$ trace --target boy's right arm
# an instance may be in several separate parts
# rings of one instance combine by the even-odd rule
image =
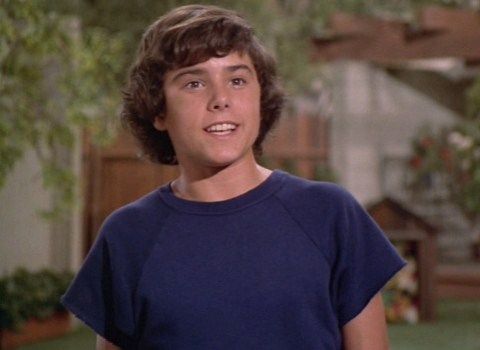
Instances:
[[[104,338],[98,335],[97,334],[96,341],[96,350],[121,350],[120,348],[104,339]]]

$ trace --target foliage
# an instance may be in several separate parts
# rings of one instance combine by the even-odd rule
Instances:
[[[80,1],[72,2],[70,6],[53,2],[50,7],[62,10],[67,13],[79,15],[86,27],[99,26],[111,33],[122,33],[127,47],[127,62],[131,61],[141,36],[146,27],[161,15],[176,7],[188,4],[195,3],[215,5],[236,10],[245,15],[253,25],[258,35],[277,56],[279,64],[279,69],[289,91],[294,93],[305,89],[312,77],[313,67],[310,63],[308,52],[312,29],[318,26],[319,15],[323,18],[326,14],[323,2],[313,1],[300,1],[272,0],[268,1],[248,0],[239,1],[235,0],[168,0],[164,1],[146,0],[139,2],[97,0],[95,1]]]
[[[18,269],[15,272],[0,279],[0,330],[6,329],[15,330],[19,329],[24,322],[32,318],[41,319],[46,319],[56,312],[65,310],[60,303],[60,297],[65,293],[74,275],[68,272],[55,272],[47,269],[36,272],[30,272],[24,269]]]
[[[467,114],[471,119],[480,118],[480,76],[478,76],[472,85],[467,92]]]
[[[97,142],[105,142],[113,137],[116,116],[120,101],[120,91],[128,65],[132,59],[143,30],[160,15],[175,7],[193,2],[217,5],[238,10],[250,20],[261,38],[277,55],[280,72],[291,96],[310,89],[311,80],[320,74],[309,58],[310,37],[323,31],[330,13],[337,10],[367,14],[412,18],[416,10],[427,3],[454,6],[468,6],[468,0],[406,0],[402,1],[358,0],[325,1],[307,0],[270,0],[266,1],[248,0],[197,0],[149,0],[135,1],[113,0],[40,0],[36,1],[0,0],[0,188],[4,185],[6,176],[28,148],[33,148],[41,163],[44,186],[56,194],[53,206],[45,216],[55,217],[69,209],[75,197],[76,179],[71,170],[68,149],[73,147],[78,134],[84,127],[88,128]],[[470,97],[470,110],[480,110],[480,79]]]
[[[470,0],[350,0],[328,1],[306,0],[269,0],[265,1],[251,0],[166,0],[162,1],[152,0],[145,0],[133,2],[120,0],[93,0],[59,1],[49,1],[51,7],[80,17],[87,27],[102,27],[110,33],[121,33],[127,48],[125,62],[130,62],[142,33],[146,27],[161,15],[175,7],[192,3],[199,3],[216,5],[234,9],[246,15],[260,37],[275,53],[278,59],[279,69],[288,91],[292,95],[301,93],[310,88],[311,81],[320,74],[317,66],[310,59],[310,41],[312,37],[324,31],[330,15],[337,10],[368,15],[401,18],[414,22],[416,14],[421,7],[428,5],[434,5],[469,8],[477,8]]]
[[[432,176],[440,176],[447,192],[447,196],[455,203],[473,226],[480,218],[480,120],[474,119],[465,121],[438,131],[424,128],[413,141],[413,154],[410,164],[414,177],[412,183],[416,192],[428,191]]]
[[[142,32],[157,16],[177,6],[187,4],[191,1],[159,1],[145,0],[140,3],[120,1],[29,1],[1,0],[0,14],[0,188],[4,185],[7,175],[27,149],[33,148],[41,164],[43,184],[46,189],[53,191],[55,200],[49,211],[43,213],[45,217],[55,218],[70,208],[74,201],[76,179],[71,169],[68,149],[72,148],[80,130],[87,126],[97,141],[109,140],[113,135],[116,114],[120,101],[120,90],[128,64],[131,60]],[[300,10],[292,12],[295,6],[286,2],[260,2],[255,0],[235,1],[220,0],[216,1],[199,1],[237,9],[250,17],[261,37],[279,53],[282,71],[289,87],[293,90],[306,85],[311,76],[307,68],[308,22]],[[83,28],[76,18],[81,18]]]
[[[76,135],[80,127],[88,127],[100,139],[105,139],[111,132],[112,121],[115,114],[118,91],[117,77],[124,55],[122,41],[116,36],[108,35],[102,30],[93,28],[80,35],[79,22],[72,17],[62,16],[45,9],[41,1],[1,0],[0,11],[0,189],[4,184],[8,173],[28,148],[33,148],[41,164],[44,188],[55,191],[57,199],[46,215],[55,216],[68,209],[73,202],[75,179],[71,167],[68,150],[74,146]]]

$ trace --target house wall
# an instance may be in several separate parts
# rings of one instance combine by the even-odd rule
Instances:
[[[66,220],[59,222],[51,222],[41,218],[38,214],[39,211],[48,209],[52,200],[52,195],[43,189],[39,162],[36,158],[34,152],[31,150],[26,152],[23,158],[15,166],[13,170],[8,176],[5,186],[0,189],[0,276],[10,272],[19,267],[23,267],[33,271],[43,268],[51,268],[59,270],[76,270],[82,262],[82,223],[80,197],[78,203]],[[80,175],[81,161],[80,141],[68,157],[68,161],[75,173]]]
[[[411,139],[415,136],[420,128],[428,123],[438,126],[453,123],[458,117],[455,113],[441,106],[433,100],[390,76],[384,71],[368,63],[352,61],[340,61],[328,65],[326,69],[326,77],[332,91],[333,99],[331,127],[331,159],[333,167],[338,175],[339,182],[347,188],[363,203],[370,202],[378,199],[388,191],[395,191],[395,187],[402,181],[401,169],[410,152]],[[398,169],[385,173],[385,164],[392,160],[398,161],[393,163]],[[401,196],[401,193],[387,193],[394,196]]]
[[[50,195],[42,189],[40,168],[33,151],[28,151],[23,158],[16,165],[13,171],[9,174],[5,185],[0,191],[0,274],[5,274],[20,266],[30,269],[37,269],[49,266],[51,253],[51,224],[40,218],[37,213],[38,210],[47,209],[50,203]]]

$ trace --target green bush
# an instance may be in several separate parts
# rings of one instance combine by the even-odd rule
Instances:
[[[74,275],[69,272],[55,272],[51,270],[45,269],[35,272],[31,272],[21,267],[11,274],[0,279],[0,330],[8,329],[13,330],[19,329],[24,322],[32,318],[41,319],[46,319],[56,312],[64,310],[60,302],[60,298],[66,290]]]

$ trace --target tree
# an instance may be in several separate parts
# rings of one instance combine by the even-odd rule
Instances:
[[[73,202],[75,179],[64,159],[66,150],[73,146],[77,128],[88,128],[97,140],[105,140],[114,133],[114,126],[120,101],[120,91],[128,68],[143,30],[160,15],[174,7],[191,3],[187,0],[142,0],[138,1],[108,0],[32,1],[0,0],[0,189],[8,173],[29,147],[33,148],[41,162],[45,187],[54,191],[59,199],[50,214],[58,212]],[[316,66],[312,65],[309,58],[310,38],[322,31],[330,14],[336,10],[411,18],[418,8],[426,4],[445,4],[453,6],[468,6],[468,0],[389,0],[343,0],[334,2],[310,0],[242,0],[200,0],[195,2],[217,5],[235,9],[246,15],[253,24],[258,34],[277,55],[281,74],[291,96],[309,91],[312,78],[319,74]],[[480,104],[480,82],[469,98],[473,109]]]
[[[75,177],[70,169],[68,150],[74,146],[76,129],[87,126],[94,134],[103,138],[110,133],[116,106],[117,84],[116,74],[123,65],[124,52],[122,42],[118,37],[106,36],[104,31],[94,29],[82,32],[78,20],[46,10],[40,1],[1,0],[0,7],[0,187],[4,185],[7,174],[28,148],[33,148],[41,164],[44,187],[53,191],[56,199],[52,208],[44,215],[55,216],[69,208],[74,199]]]

